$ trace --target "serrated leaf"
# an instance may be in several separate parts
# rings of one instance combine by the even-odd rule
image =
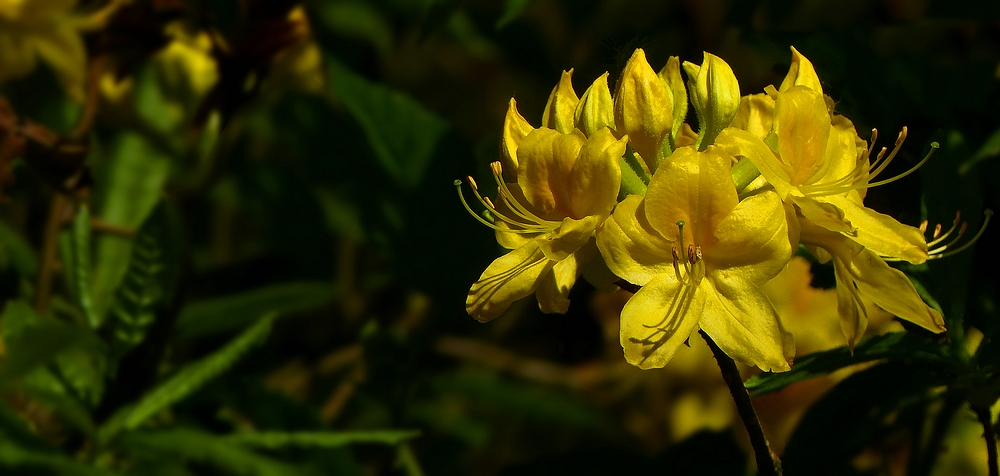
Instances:
[[[748,380],[745,385],[754,397],[777,391],[795,382],[826,375],[842,368],[861,363],[884,359],[903,359],[922,362],[930,366],[947,369],[951,364],[951,359],[943,353],[944,349],[936,343],[916,335],[903,332],[870,337],[857,345],[853,355],[847,346],[811,354],[797,358],[790,371],[778,373],[765,373],[757,375]]]
[[[194,302],[184,307],[175,326],[175,332],[182,337],[201,337],[235,331],[244,328],[260,318],[261,313],[271,312],[284,315],[316,308],[333,301],[337,297],[337,293],[333,283],[320,281],[305,281],[272,285],[237,294]]]
[[[108,330],[118,345],[118,356],[122,355],[143,340],[147,331],[155,320],[158,312],[168,305],[173,296],[179,274],[179,254],[177,249],[176,224],[165,201],[161,202],[144,222],[135,239],[127,272],[118,288],[108,321]]]
[[[101,318],[94,308],[92,285],[92,270],[91,229],[89,207],[85,204],[81,204],[72,221],[72,225],[69,231],[60,236],[60,250],[68,286],[76,303],[82,311],[91,328],[96,329],[101,324]],[[63,244],[63,238],[67,239],[68,243]]]
[[[223,437],[226,441],[243,445],[257,447],[273,449],[288,446],[331,447],[339,447],[354,444],[374,444],[395,445],[419,436],[421,431],[413,430],[377,430],[373,431],[308,432],[276,432],[242,433],[234,434]]]
[[[238,360],[251,349],[263,342],[269,333],[275,317],[273,313],[257,322],[216,352],[183,368],[170,378],[153,389],[137,402],[120,410],[112,416],[99,431],[101,441],[108,441],[124,429],[129,430],[137,428],[149,418],[199,389],[206,383],[230,368]]]
[[[335,100],[341,103],[364,131],[368,142],[386,173],[399,185],[409,190],[419,185],[441,139],[449,128],[445,121],[408,96],[367,80],[331,58],[328,58],[328,83]]]
[[[141,458],[155,461],[170,458],[203,463],[214,466],[228,474],[247,476],[296,476],[314,473],[300,466],[293,466],[256,453],[223,438],[199,430],[183,428],[175,428],[166,430],[134,432],[123,436],[119,444],[135,458]]]

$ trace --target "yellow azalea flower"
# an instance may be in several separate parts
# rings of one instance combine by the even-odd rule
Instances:
[[[928,256],[926,243],[921,232],[864,206],[863,201],[866,188],[893,181],[915,170],[923,162],[904,174],[888,180],[871,182],[895,156],[905,136],[905,128],[896,143],[895,149],[886,157],[884,148],[874,163],[870,163],[868,144],[859,138],[853,125],[848,119],[830,112],[828,102],[819,88],[819,83],[809,61],[796,52],[793,68],[782,85],[783,90],[772,91],[773,101],[761,96],[747,97],[734,124],[748,129],[742,130],[732,127],[723,131],[715,141],[731,154],[748,158],[778,193],[783,201],[795,205],[805,219],[830,230],[850,235],[861,245],[883,256],[903,259],[915,263],[924,262]],[[764,133],[769,122],[771,128]]]
[[[798,230],[789,227],[785,208],[774,191],[763,190],[740,201],[729,171],[733,158],[721,149],[710,145],[703,153],[691,147],[678,148],[652,176],[645,197],[632,195],[619,204],[598,235],[597,244],[610,269],[621,278],[643,287],[627,302],[621,316],[621,341],[627,361],[642,368],[662,368],[695,330],[702,329],[730,356],[765,370],[788,370],[795,346],[760,287],[779,272],[792,256]]]
[[[844,235],[831,231],[807,221],[802,221],[800,238],[803,244],[821,248],[826,252],[813,254],[832,259],[837,283],[836,289],[841,327],[852,349],[864,334],[868,321],[868,315],[861,297],[866,297],[886,311],[934,332],[943,332],[946,328],[941,314],[923,302],[910,280],[900,271],[891,267],[877,254]]]
[[[483,322],[496,318],[514,302],[535,292],[542,312],[564,313],[569,305],[568,294],[584,267],[598,255],[593,233],[611,213],[618,195],[621,175],[619,159],[625,151],[627,137],[618,140],[608,128],[601,129],[588,138],[579,130],[566,134],[546,127],[526,133],[516,146],[517,173],[515,183],[505,183],[501,162],[492,163],[492,171],[498,187],[497,204],[481,196],[474,181],[469,180],[477,197],[497,221],[492,224],[466,208],[485,224],[497,230],[498,242],[512,251],[494,261],[483,273],[468,294],[466,306],[470,315]]]
[[[77,100],[83,100],[86,71],[86,53],[77,22],[72,12],[76,5],[76,0],[0,0],[0,82],[27,75],[34,70],[39,59],[51,67],[70,96]]]

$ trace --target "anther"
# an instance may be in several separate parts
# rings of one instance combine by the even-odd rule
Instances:
[[[491,170],[494,175],[502,175],[502,165],[499,161],[495,161],[490,163]]]
[[[474,190],[478,190],[478,186],[476,182],[471,176],[467,176],[467,180],[469,181],[470,185],[470,187]]]
[[[942,230],[942,226],[940,223],[935,226],[935,228],[934,232],[932,236],[933,239],[937,239],[940,235]]]
[[[696,261],[695,250],[695,246],[693,245],[688,245],[687,254],[688,262],[693,265]]]
[[[927,232],[926,231],[928,226],[928,220],[923,220],[920,225],[919,228],[922,234]]]
[[[703,257],[702,252],[701,246],[699,245],[695,245],[695,260],[697,261],[701,261]]]

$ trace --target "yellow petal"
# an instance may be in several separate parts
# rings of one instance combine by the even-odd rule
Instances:
[[[778,94],[775,106],[773,129],[777,137],[777,152],[781,161],[789,167],[791,185],[796,186],[809,182],[823,166],[825,153],[831,129],[831,120],[821,93],[805,87],[795,86],[784,92]]]
[[[709,274],[703,282],[706,294],[704,311],[701,317],[700,326],[719,346],[730,357],[765,371],[785,371],[790,369],[791,360],[794,355],[794,344],[791,336],[783,327],[775,309],[761,289],[752,283],[743,281],[739,275],[730,271],[719,271]]]
[[[551,272],[545,275],[536,292],[540,310],[545,313],[553,313],[564,314],[568,309],[570,303],[569,294],[584,266],[594,259],[597,254],[597,249],[592,239],[577,251],[554,265]]]
[[[566,259],[570,254],[574,253],[588,241],[603,218],[598,216],[589,216],[579,220],[566,217],[554,231],[537,236],[534,240],[548,259],[556,261]]]
[[[533,130],[526,135],[518,148],[519,167],[518,172],[518,183],[528,202],[542,213],[542,219],[559,219],[573,215],[570,205],[569,177],[581,149],[586,142],[586,138],[579,130],[569,134],[562,134],[552,129],[543,128]]]
[[[665,273],[673,273],[671,247],[674,243],[663,239],[657,231],[653,229],[646,219],[643,197],[638,195],[630,195],[617,206],[611,218],[605,221],[597,234],[597,245],[609,269],[617,276],[631,283],[644,286],[657,275]]]
[[[675,280],[672,272],[659,275],[650,281],[629,300],[622,311],[620,338],[626,360],[630,363],[644,369],[659,368],[664,366],[697,328],[706,298],[703,286],[684,286]]]
[[[914,264],[922,263],[927,260],[928,255],[926,242],[923,234],[917,228],[900,223],[890,216],[879,213],[856,202],[844,196],[829,196],[819,199],[834,205],[843,211],[845,217],[857,230],[855,239],[858,243],[880,255],[906,260]]]
[[[775,102],[770,96],[760,93],[745,96],[741,98],[740,106],[736,116],[732,122],[731,127],[744,130],[763,140],[771,132],[773,120]]]
[[[684,220],[685,244],[705,244],[714,241],[716,227],[736,206],[739,201],[730,173],[732,158],[721,149],[713,147],[701,153],[690,147],[678,149],[661,166],[653,176],[647,188],[645,210],[648,223],[668,240],[678,241],[678,221]]]
[[[676,144],[677,137],[681,132],[687,114],[688,106],[688,96],[686,87],[680,73],[680,63],[679,58],[675,56],[671,56],[665,66],[657,75],[665,85],[672,98],[672,106],[673,121],[671,129],[671,137],[674,142],[674,148],[681,147]]]
[[[691,101],[699,119],[700,125],[699,131],[701,148],[713,143],[720,132],[731,124],[739,108],[740,102],[740,92],[737,78],[728,64],[720,58],[708,53],[704,53],[704,60],[693,83],[693,90],[691,96]]]
[[[32,42],[27,40],[21,35],[14,32],[0,30],[0,82],[10,79],[27,75],[31,73],[35,68],[37,64],[36,54],[32,46]]]
[[[569,175],[568,194],[573,217],[582,217],[594,215],[608,216],[616,204],[621,181],[620,159],[625,152],[627,141],[627,136],[617,140],[609,129],[603,128],[593,134],[582,147]]]
[[[495,318],[508,308],[513,301],[526,297],[537,289],[543,278],[556,263],[547,259],[534,242],[530,242],[521,247],[496,259],[482,274],[478,281],[473,284],[467,297],[466,308],[468,313],[480,322],[486,322]]]
[[[778,91],[784,92],[790,89],[794,86],[804,86],[822,94],[822,88],[818,77],[811,62],[807,58],[792,47],[792,61],[789,70]]]
[[[646,212],[643,199],[638,195],[629,195],[615,208],[615,212],[597,232],[597,245],[609,269],[619,277],[633,284],[644,286],[658,274],[673,273],[673,256],[670,252],[670,247],[676,243],[665,240],[646,220]]]
[[[662,147],[664,140],[670,132],[674,121],[673,110],[673,99],[666,87],[647,62],[642,49],[637,49],[627,63],[617,83],[614,101],[614,115],[617,133],[628,134],[632,148],[643,158],[649,170],[654,170],[662,157]]]
[[[775,189],[783,201],[795,189],[790,185],[791,176],[789,167],[780,161],[771,149],[761,139],[746,131],[733,128],[727,128],[720,133],[715,142],[716,146],[721,147],[729,154],[735,157],[745,157],[751,161],[765,178]]]
[[[503,126],[500,151],[502,168],[504,177],[509,182],[515,182],[519,163],[517,157],[517,150],[519,145],[523,139],[530,131],[534,129],[519,113],[516,108],[516,101],[511,97]]]
[[[562,133],[567,134],[573,131],[574,127],[574,114],[579,100],[573,88],[571,80],[573,69],[568,71],[564,71],[559,82],[550,95],[543,113],[542,126],[557,130]]]
[[[868,323],[868,314],[860,293],[845,263],[840,260],[834,260],[836,283],[836,292],[841,329],[847,340],[849,347],[853,350],[865,333]]]
[[[801,237],[803,242],[819,246],[828,251],[835,261],[840,261],[843,265],[844,276],[838,276],[838,281],[845,281],[849,275],[861,295],[871,300],[880,307],[891,313],[934,332],[942,332],[945,328],[942,316],[923,302],[910,281],[902,272],[891,267],[873,251],[847,237],[804,222]]]
[[[798,242],[798,230],[796,220],[791,217],[796,226],[789,227],[788,211],[773,191],[764,190],[742,200],[728,216],[720,222],[715,231],[715,241],[701,244],[706,262],[711,269],[727,269],[732,273],[740,276],[743,281],[760,285],[771,279],[781,271],[792,257]]]
[[[804,218],[815,224],[832,231],[854,235],[858,232],[853,224],[846,216],[843,210],[839,207],[825,201],[819,201],[811,198],[792,195],[789,195],[788,201],[796,205]]]
[[[614,128],[614,104],[607,81],[608,73],[606,72],[596,80],[584,93],[581,97],[574,114],[576,128],[581,130],[589,137],[602,128]]]

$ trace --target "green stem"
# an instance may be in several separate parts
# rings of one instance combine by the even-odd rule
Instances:
[[[761,174],[753,163],[748,158],[741,158],[731,169],[731,174],[738,193],[740,193]]]
[[[917,446],[911,450],[916,454],[922,454],[924,458],[917,458],[916,462],[909,472],[910,476],[928,476],[932,470],[940,453],[942,444],[955,414],[964,402],[959,395],[948,395],[944,400],[941,407],[935,417],[926,446],[920,452]]]
[[[735,362],[703,331],[699,331],[710,347],[717,361],[725,381],[736,404],[739,415],[747,430],[751,443],[759,475],[764,476],[782,476],[781,467],[779,458],[771,450],[747,390],[743,382]]]

